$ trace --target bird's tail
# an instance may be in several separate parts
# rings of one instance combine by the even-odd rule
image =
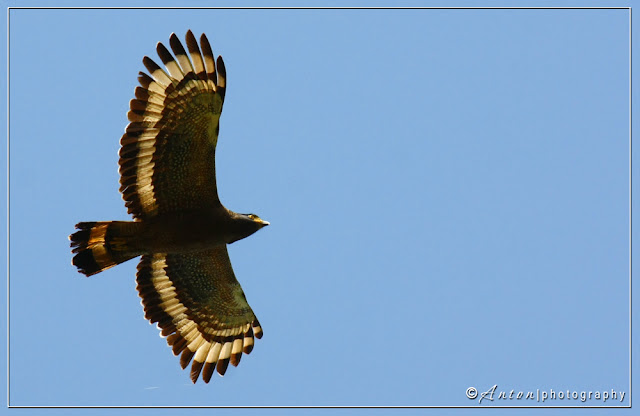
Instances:
[[[80,272],[88,276],[93,275],[142,254],[134,248],[134,238],[139,234],[142,223],[138,222],[113,221],[105,222],[82,222],[75,225],[77,231],[69,237],[71,244],[72,252],[76,253],[72,260],[72,264],[76,266]]]

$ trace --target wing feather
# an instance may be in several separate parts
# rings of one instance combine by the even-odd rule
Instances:
[[[203,56],[193,34],[190,30],[186,37],[189,55],[175,34],[170,36],[170,46],[176,57],[161,43],[157,43],[157,51],[166,71],[150,58],[145,56],[143,62],[150,75],[140,72],[138,78],[140,86],[135,89],[135,99],[131,100],[128,115],[129,123],[121,140],[120,158],[121,192],[129,213],[138,219],[146,219],[162,214],[214,208],[220,205],[215,178],[215,151],[224,96],[224,88],[226,84],[224,66],[220,57],[215,62],[210,45],[205,35],[201,37]]]
[[[156,49],[159,56],[168,71],[172,79],[171,82],[178,82],[184,78],[184,74],[181,68],[176,61],[172,55],[164,45],[160,42],[158,42]],[[190,68],[184,68],[188,70]]]
[[[177,59],[184,73],[195,73],[193,67],[189,58],[182,44],[177,36],[173,32],[170,37],[170,44],[171,48]]]
[[[180,364],[184,369],[192,362],[191,377],[194,384],[200,375],[205,382],[209,382],[214,369],[221,375],[225,374],[229,363],[237,367],[243,353],[250,354],[256,337],[260,338],[262,334],[260,325],[248,303],[240,285],[234,275],[225,244],[207,251],[176,254],[155,253],[143,256],[138,267],[137,286],[146,317],[150,322],[158,325],[175,355],[180,355]]]
[[[191,59],[193,63],[193,67],[197,76],[201,80],[206,81],[207,79],[206,71],[203,58],[200,49],[193,33],[189,30],[186,35],[186,39],[187,45]]]
[[[213,54],[212,49],[210,45],[206,36],[202,34],[200,41],[202,47],[202,51],[206,70],[207,78],[215,83],[217,79],[217,75],[215,63],[215,57]]]

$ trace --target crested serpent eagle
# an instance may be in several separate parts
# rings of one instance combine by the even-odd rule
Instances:
[[[187,53],[176,34],[171,34],[169,44],[173,54],[160,42],[156,49],[166,71],[145,55],[143,62],[150,75],[140,72],[134,98],[130,103],[129,123],[120,141],[119,161],[120,189],[133,221],[82,222],[76,225],[77,231],[69,237],[74,255],[72,262],[82,274],[90,276],[141,255],[137,271],[137,287],[146,318],[156,324],[185,369],[191,361],[191,380],[195,383],[201,374],[204,382],[209,382],[214,371],[224,375],[229,363],[237,367],[243,353],[249,354],[253,350],[254,338],[262,338],[262,329],[234,275],[226,245],[249,236],[269,224],[254,214],[239,214],[226,209],[220,202],[216,186],[215,153],[226,86],[226,72],[222,57],[215,59],[207,38],[203,33],[199,45],[192,32],[186,34]]]

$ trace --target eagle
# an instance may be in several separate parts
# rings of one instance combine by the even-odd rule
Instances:
[[[215,169],[215,152],[227,82],[225,66],[221,56],[215,58],[207,37],[202,33],[199,44],[190,29],[186,34],[187,53],[178,37],[172,32],[169,42],[173,55],[160,41],[155,49],[166,70],[145,55],[143,62],[149,73],[140,72],[134,98],[130,101],[129,122],[120,141],[119,159],[120,191],[133,221],[80,222],[74,227],[78,230],[69,236],[73,257],[72,262],[83,275],[90,276],[141,255],[136,275],[137,287],[146,318],[157,325],[175,355],[180,355],[180,365],[184,370],[192,361],[190,377],[195,384],[200,375],[207,384],[215,371],[224,376],[229,363],[238,366],[243,353],[248,354],[252,351],[255,338],[262,338],[263,331],[233,271],[226,245],[249,236],[270,223],[253,214],[238,214],[224,207],[218,197]]]

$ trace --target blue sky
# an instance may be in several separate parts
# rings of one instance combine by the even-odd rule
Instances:
[[[467,388],[527,391],[626,392],[625,400],[494,401],[494,405],[629,405],[629,10],[611,10],[147,10],[12,10],[10,14],[10,338],[10,404],[15,406],[318,405],[478,406],[464,395]],[[183,39],[187,29],[207,34],[216,54],[224,55],[228,84],[217,154],[218,187],[223,204],[236,212],[255,212],[273,225],[229,247],[234,270],[266,333],[240,365],[208,384],[192,384],[156,328],[145,321],[135,287],[136,259],[87,279],[73,269],[67,238],[77,221],[129,219],[118,190],[117,153],[143,55],[155,56],[155,44],[175,32]]]

